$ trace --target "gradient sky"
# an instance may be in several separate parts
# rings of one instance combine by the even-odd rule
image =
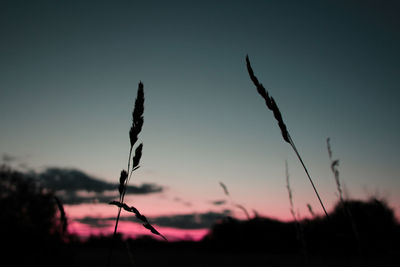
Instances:
[[[144,83],[145,99],[144,127],[140,137],[144,144],[141,166],[132,179],[132,183],[154,182],[166,187],[165,193],[148,196],[146,202],[157,208],[153,213],[206,211],[214,207],[209,202],[226,198],[218,182],[222,181],[227,185],[235,201],[264,215],[285,219],[290,218],[289,203],[285,186],[285,160],[288,160],[295,207],[305,217],[308,213],[305,204],[310,203],[318,214],[321,209],[304,172],[289,145],[283,142],[278,126],[248,77],[244,57],[249,54],[255,74],[276,100],[291,134],[329,210],[338,198],[326,147],[326,138],[331,137],[333,157],[340,159],[340,177],[351,197],[365,199],[373,194],[386,197],[396,210],[400,212],[400,156],[397,140],[400,135],[400,87],[400,7],[397,1],[309,1],[305,4],[298,1],[203,1],[0,1],[0,154],[14,157],[36,171],[51,166],[76,168],[107,181],[117,181],[122,168],[126,168],[129,149],[129,131],[134,100],[139,80]],[[178,198],[193,205],[189,206],[177,201],[171,201]]]

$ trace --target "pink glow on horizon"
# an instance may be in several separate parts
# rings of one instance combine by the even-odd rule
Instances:
[[[232,211],[231,216],[241,220],[246,218],[243,211],[234,207],[228,201],[226,204],[218,206],[210,204],[212,199],[224,199],[218,197],[203,199],[203,200],[184,198],[186,201],[190,201],[192,205],[187,205],[166,194],[153,194],[149,195],[127,195],[126,202],[135,207],[152,222],[152,218],[160,216],[171,216],[189,214],[200,214],[210,212],[221,213],[228,208]],[[69,218],[69,232],[78,236],[84,239],[91,236],[108,235],[113,235],[115,219],[118,211],[117,207],[103,203],[86,203],[77,205],[64,205],[67,217]],[[292,219],[289,209],[289,204],[285,194],[283,201],[261,201],[257,199],[250,198],[245,201],[241,202],[249,212],[251,217],[255,217],[256,212],[261,217],[266,217],[283,221],[291,221]],[[181,229],[154,225],[154,227],[170,241],[187,240],[199,241],[209,232],[209,229]],[[140,224],[130,221],[119,221],[118,233],[122,234],[124,238],[136,238],[144,235],[148,235],[158,240],[162,240],[162,238],[152,234]],[[79,219],[86,219],[99,219],[104,225],[91,225],[87,223],[80,222]],[[133,214],[123,211],[121,217],[133,217]],[[309,213],[303,212],[300,217],[309,217]],[[314,202],[312,206],[319,207]]]
[[[108,220],[111,218],[115,218],[118,210],[115,206],[101,203],[93,203],[91,204],[69,205],[64,206],[67,216],[70,220],[68,228],[69,233],[75,234],[84,239],[91,236],[108,235],[113,235],[115,220]],[[209,231],[209,229],[181,229],[169,227],[164,227],[152,225],[170,241],[189,240],[200,241]],[[125,238],[136,238],[145,235],[149,235],[156,239],[162,240],[162,238],[152,234],[149,230],[144,228],[141,224],[133,222],[120,221],[118,227],[118,233],[122,234]],[[151,205],[144,205],[144,201],[140,201],[140,197],[136,205],[151,222],[151,217],[155,216],[159,216],[165,213],[176,214],[179,207],[171,205],[165,210],[158,208],[158,209]],[[104,218],[104,225],[100,226],[94,226],[80,222],[77,220],[87,218],[85,217]],[[126,212],[122,212],[121,217],[133,217],[134,215]],[[186,209],[186,213],[189,213]]]
[[[136,201],[138,200],[126,203],[134,203],[134,206],[144,215],[149,218],[161,216],[165,216],[181,214],[195,214],[211,212],[221,213],[226,209],[232,210],[232,216],[238,219],[246,219],[246,217],[242,210],[235,208],[230,205],[226,205],[218,207],[211,207],[207,205],[202,206],[198,205],[194,208],[182,208],[178,203],[167,203],[170,205],[161,206],[150,202],[150,204],[143,201]],[[92,204],[64,205],[67,216],[75,219],[79,218],[90,217],[104,218],[111,217],[116,217],[117,213],[116,207],[111,205],[100,203],[94,203]],[[254,210],[262,217],[267,217],[285,221],[291,220],[291,215],[288,206],[282,205],[272,205],[267,207],[269,212],[266,212],[265,206],[259,204],[251,203],[254,205],[246,205],[251,217],[255,216]],[[134,215],[124,212],[121,215],[127,217]]]
[[[107,236],[113,234],[115,219],[118,209],[114,206],[101,203],[93,203],[91,204],[69,205],[65,205],[65,210],[68,218],[70,219],[68,229],[69,233],[74,234],[83,239],[93,236]],[[211,211],[208,206],[200,207],[198,205],[196,211],[180,209],[179,204],[171,203],[169,204],[176,204],[160,208],[156,206],[148,205],[139,198],[136,205],[151,222],[152,217],[167,215],[188,214],[208,212],[221,212],[225,207],[215,208]],[[209,233],[209,229],[182,229],[152,225],[170,241],[188,240],[199,241]],[[160,237],[153,234],[139,223],[128,221],[120,221],[118,227],[118,233],[123,235],[124,238],[136,238],[145,235],[150,236],[158,240],[164,240]],[[260,210],[259,216],[263,217],[268,217],[285,221],[292,220],[288,211],[279,207],[274,206],[275,212],[281,211],[280,216],[269,216]],[[97,226],[80,222],[77,220],[87,218],[92,218],[104,219],[104,225]],[[232,216],[238,219],[247,219],[242,210],[234,208]],[[120,215],[123,217],[131,217],[135,215],[125,212]],[[254,215],[251,209],[249,210],[252,218]]]
[[[162,227],[155,225],[153,225],[156,229],[170,241],[175,241],[186,240],[197,241],[201,240],[204,236],[208,234],[209,230],[207,229],[180,229],[168,227]],[[77,221],[71,221],[68,226],[68,230],[70,234],[74,234],[84,239],[93,236],[97,236],[104,235],[102,236],[112,235],[114,230],[114,221],[112,224],[108,224],[103,227],[93,227],[89,225],[81,223]],[[147,235],[159,240],[163,240],[162,238],[156,235],[152,234],[149,230],[144,228],[141,224],[137,223],[131,222],[120,221],[118,225],[118,233],[123,235],[124,238],[136,238],[142,236]]]

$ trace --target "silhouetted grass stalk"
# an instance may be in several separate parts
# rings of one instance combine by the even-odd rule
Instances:
[[[289,170],[287,161],[285,161],[285,165],[286,183],[286,188],[287,188],[290,205],[290,211],[292,215],[295,224],[296,232],[297,239],[300,244],[302,253],[304,258],[305,266],[308,266],[308,259],[306,246],[306,242],[305,240],[302,226],[299,221],[298,217],[300,217],[300,215],[297,216],[295,212],[294,207],[292,191],[290,186],[289,177]]]
[[[67,235],[68,222],[65,211],[63,203],[62,203],[58,197],[54,196],[55,201],[57,206],[60,213],[61,232],[62,237],[65,237],[66,233]]]
[[[295,145],[293,140],[290,135],[284,122],[283,121],[281,113],[273,97],[270,97],[268,93],[261,83],[260,84],[252,69],[248,56],[246,56],[247,69],[250,77],[256,87],[258,92],[263,98],[268,108],[273,112],[274,116],[278,123],[283,138],[285,142],[289,143],[297,156],[303,167],[310,182],[317,197],[326,216],[326,217],[330,218],[321,199],[319,194],[309,173]]]
[[[354,219],[351,211],[348,207],[343,197],[343,191],[341,185],[339,174],[338,166],[339,166],[339,159],[333,160],[333,155],[330,142],[330,138],[328,137],[326,141],[327,143],[327,147],[329,158],[331,162],[331,170],[333,173],[336,184],[337,189],[339,196],[339,200],[345,214],[349,220],[351,224],[353,234],[356,241],[359,254],[361,254],[362,253],[360,240],[359,235],[359,233]]]
[[[250,220],[251,218],[246,208],[242,205],[235,203],[232,198],[228,190],[226,185],[224,183],[220,182],[219,183],[223,190],[225,194],[229,199],[230,202],[232,206],[238,208],[243,211],[247,218],[247,220]]]
[[[336,186],[339,196],[340,203],[343,204],[344,202],[342,190],[340,181],[339,176],[339,172],[338,168],[339,164],[339,159],[333,160],[331,147],[330,142],[330,138],[327,138],[327,147],[329,158],[331,161],[331,170],[334,175]]]
[[[141,131],[144,121],[143,117],[144,109],[144,94],[143,85],[140,81],[138,88],[137,95],[135,102],[134,109],[132,115],[132,124],[131,128],[129,132],[130,144],[130,149],[129,153],[127,171],[122,170],[120,176],[120,182],[119,189],[120,197],[119,199],[121,203],[123,203],[127,188],[128,181],[129,181],[133,171],[137,169],[139,164],[142,153],[143,144],[142,143],[137,147],[135,151],[135,155],[133,159],[133,165],[130,173],[130,165],[132,153],[133,148],[138,139],[138,136]],[[117,236],[116,235],[122,207],[119,207],[114,230],[113,237]],[[129,173],[129,178],[127,177]]]
[[[315,216],[315,214],[312,208],[311,204],[307,203],[307,207],[310,214],[313,219]]]
[[[292,191],[290,186],[289,177],[289,172],[288,165],[287,161],[285,161],[285,165],[286,183],[286,188],[287,188],[290,205],[290,211],[293,218],[296,223],[297,225],[298,223],[297,216],[296,216],[294,208],[293,198]]]
[[[141,142],[136,148],[134,154],[132,158],[132,153],[134,146],[138,140],[138,136],[142,129],[144,120],[143,118],[144,108],[144,94],[143,85],[140,81],[138,88],[137,95],[135,102],[134,109],[132,113],[132,125],[129,132],[130,146],[128,159],[127,170],[122,170],[120,174],[118,192],[119,190],[119,201],[113,201],[108,204],[112,205],[116,205],[118,208],[118,212],[114,229],[113,236],[113,240],[115,240],[117,233],[118,225],[122,209],[134,213],[137,218],[143,222],[143,226],[154,234],[161,236],[165,240],[167,239],[157,231],[148,221],[146,217],[139,212],[139,210],[132,206],[131,207],[124,203],[125,195],[128,187],[128,183],[134,171],[138,169],[140,161],[142,154],[143,145]],[[107,266],[109,266],[112,253],[112,246],[110,249]],[[132,161],[132,167],[131,164],[131,159]]]

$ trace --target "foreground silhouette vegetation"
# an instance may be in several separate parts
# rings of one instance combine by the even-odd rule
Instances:
[[[273,112],[274,117],[278,123],[278,125],[281,131],[281,134],[285,142],[287,142],[291,146],[299,160],[309,180],[323,210],[326,216],[329,217],[329,216],[324,205],[316,187],[302,158],[292,138],[287,129],[286,125],[283,120],[282,115],[273,97],[269,95],[268,91],[264,87],[258,80],[254,73],[248,56],[246,56],[246,64],[247,68],[250,78],[256,87],[258,93],[265,101],[267,108]]]
[[[142,221],[144,227],[150,231],[153,234],[160,236],[166,240],[166,238],[155,229],[149,222],[145,216],[141,214],[139,210],[133,206],[128,206],[124,201],[125,195],[127,191],[128,184],[134,171],[140,167],[139,165],[142,155],[143,143],[137,144],[133,158],[132,156],[132,152],[143,126],[144,120],[143,116],[144,110],[144,87],[141,81],[138,86],[137,94],[132,115],[132,124],[129,133],[130,147],[129,152],[127,169],[122,170],[120,174],[118,192],[119,190],[119,201],[112,201],[108,204],[118,206],[118,213],[116,219],[113,237],[116,238],[118,226],[122,209],[123,210],[135,214],[136,218]],[[110,266],[113,248],[111,245],[108,259],[107,260],[107,266]]]
[[[67,219],[61,201],[50,191],[38,184],[35,178],[34,174],[24,173],[13,170],[9,166],[2,165],[0,168],[0,242],[2,246],[1,261],[3,266],[51,266],[58,260],[65,256],[67,252],[67,248],[65,243],[67,240],[66,230],[67,226]],[[58,264],[60,266],[69,266],[68,258]]]
[[[316,216],[311,219],[285,222],[268,218],[256,217],[243,221],[228,217],[215,223],[206,237],[201,242],[160,242],[148,236],[132,240],[123,239],[121,235],[111,236],[94,236],[85,241],[70,235],[64,235],[62,217],[53,193],[36,182],[34,174],[17,172],[2,166],[0,172],[0,216],[2,224],[1,233],[1,244],[6,248],[2,258],[5,266],[25,266],[29,263],[36,263],[42,266],[85,266],[97,263],[104,265],[108,249],[112,244],[114,251],[113,265],[129,264],[131,256],[137,262],[142,263],[146,266],[159,266],[161,259],[152,256],[156,252],[171,264],[178,266],[202,266],[182,261],[190,255],[207,259],[207,266],[218,266],[217,263],[230,262],[232,266],[242,266],[245,262],[246,257],[254,257],[247,262],[273,257],[275,266],[285,266],[290,263],[302,264],[302,251],[296,235],[296,223],[301,225],[309,259],[310,266],[316,266],[320,263],[328,267],[331,262],[348,264],[349,260],[355,262],[359,259],[352,229],[349,225],[346,208],[350,211],[358,232],[365,258],[369,261],[363,266],[373,266],[380,262],[390,267],[389,263],[400,263],[396,255],[400,250],[400,228],[393,211],[384,200],[372,199],[367,201],[345,200],[345,205],[339,201],[330,213],[330,218]],[[25,257],[14,257],[15,251],[20,251]],[[293,263],[287,257],[297,259]],[[211,260],[215,258],[215,265]]]
[[[266,218],[257,217],[250,220],[240,221],[235,219],[229,218],[215,225],[206,239],[216,244],[221,247],[231,247],[235,249],[259,249],[267,251],[295,251],[299,250],[299,246],[296,236],[296,224],[301,224],[303,232],[303,236],[307,244],[307,248],[311,251],[320,253],[321,252],[332,251],[352,254],[356,253],[354,246],[354,236],[351,228],[348,224],[348,219],[342,203],[338,202],[330,214],[330,219],[323,217],[287,222]],[[362,243],[363,249],[374,253],[388,251],[395,247],[397,250],[400,246],[397,241],[400,236],[400,227],[396,220],[392,209],[388,207],[385,201],[373,198],[367,201],[353,200],[345,201],[347,208],[352,212],[355,224],[357,225]]]

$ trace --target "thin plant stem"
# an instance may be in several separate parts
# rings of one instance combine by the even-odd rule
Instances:
[[[120,194],[119,199],[120,203],[123,203],[126,192],[128,185],[128,174],[130,174],[129,177],[130,178],[132,173],[130,171],[131,165],[132,151],[135,144],[138,139],[138,135],[142,128],[143,124],[144,98],[143,89],[143,85],[140,81],[135,102],[134,109],[132,115],[132,124],[131,128],[129,132],[130,145],[130,149],[128,158],[127,171],[123,170],[121,173],[120,182],[119,192]],[[120,217],[122,209],[122,206],[119,206],[113,234],[113,242],[115,242]],[[141,154],[142,144],[140,144],[136,150],[134,159],[136,159],[138,163],[133,163],[137,166],[140,160]],[[112,250],[113,246],[110,246],[108,259],[107,262],[107,266],[110,266],[110,263],[112,255]],[[138,152],[138,148],[140,148],[140,155],[136,158]],[[137,169],[133,164],[133,170]]]
[[[117,230],[120,217],[120,216],[122,209],[123,208],[119,207],[114,230],[113,235],[114,239],[117,233]],[[120,202],[123,203],[125,194],[126,192],[127,185],[128,179],[125,182],[125,184],[123,192],[120,196]],[[133,145],[130,149],[129,155],[128,162],[127,172],[129,173],[130,165],[132,151]]]
[[[265,101],[267,108],[272,111],[275,118],[281,131],[282,136],[285,142],[289,143],[295,152],[300,161],[315,192],[325,214],[327,218],[329,218],[328,214],[322,201],[315,186],[307,169],[291,137],[283,120],[282,115],[279,109],[275,100],[270,96],[268,92],[264,87],[258,80],[254,73],[250,63],[249,57],[246,55],[246,62],[247,68],[250,78],[256,87],[257,91],[260,95]]]
[[[302,254],[303,254],[305,266],[309,266],[308,259],[306,242],[303,231],[303,227],[299,221],[300,216],[298,213],[297,217],[294,209],[293,196],[289,180],[289,169],[287,159],[285,162],[286,186],[288,193],[290,205],[290,211],[292,215],[294,221],[296,232],[297,239],[300,244]]]
[[[344,200],[339,176],[339,172],[337,168],[339,164],[339,160],[333,160],[332,153],[332,151],[330,143],[330,138],[327,138],[327,144],[328,154],[331,161],[331,169],[333,173],[336,184],[339,197],[340,204],[341,204],[345,214],[349,220],[351,224],[352,229],[356,242],[358,250],[359,255],[362,255],[361,243],[359,234],[358,229],[355,223],[355,221],[352,215],[352,213],[348,206],[346,201]]]
[[[329,218],[329,216],[322,201],[318,192],[311,178],[307,168],[306,167],[295,145],[290,135],[289,136],[290,144],[295,152],[304,169],[309,180],[318,199],[323,210],[327,218]]]

